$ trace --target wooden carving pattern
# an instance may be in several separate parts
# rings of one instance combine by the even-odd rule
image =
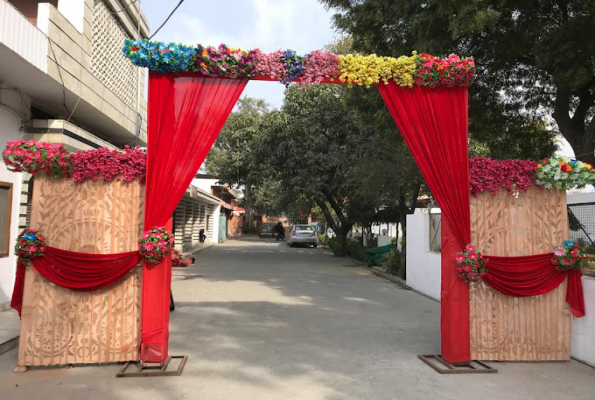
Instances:
[[[526,361],[549,360],[566,360],[570,359],[571,315],[566,300],[566,282],[545,295],[521,298],[511,297],[502,294],[484,284],[471,284],[470,297],[470,316],[471,358],[479,360],[522,360]],[[472,240],[484,254],[498,256],[517,256],[551,252],[553,247],[568,238],[568,222],[565,191],[556,190],[541,190],[533,186],[528,191],[515,197],[502,190],[496,195],[485,193],[471,199],[471,232]]]
[[[141,286],[142,269],[139,265],[121,281],[109,288],[92,292],[78,292],[58,287],[48,281],[29,267],[26,274],[19,349],[19,365],[53,365],[83,363],[102,363],[139,359]],[[111,182],[86,182],[77,186],[71,181],[36,178],[32,206],[31,226],[44,232],[48,245],[72,251],[103,254],[125,252],[137,249],[137,241],[142,232],[144,201],[144,188],[139,183]]]

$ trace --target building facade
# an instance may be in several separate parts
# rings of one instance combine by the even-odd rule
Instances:
[[[126,145],[146,145],[146,103],[144,96],[145,71],[132,65],[123,55],[121,50],[125,38],[145,38],[149,36],[149,25],[137,3],[126,0],[0,0],[0,146],[4,147],[9,140],[31,139],[54,143],[64,143],[70,151],[85,150],[99,147],[120,148]],[[28,226],[28,205],[31,195],[28,175],[9,172],[2,163],[0,169],[0,310],[8,307],[13,288],[16,260],[13,250],[13,244],[20,229]]]

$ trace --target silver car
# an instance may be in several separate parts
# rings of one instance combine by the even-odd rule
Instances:
[[[318,246],[319,242],[318,236],[316,230],[312,226],[308,225],[295,225],[289,232],[287,240],[287,244],[292,247],[296,244],[302,244],[311,245],[316,248]]]

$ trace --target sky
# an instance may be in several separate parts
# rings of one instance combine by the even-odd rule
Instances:
[[[293,49],[299,54],[305,54],[314,49],[319,49],[339,37],[332,25],[332,10],[328,11],[316,0],[224,0],[216,1],[194,0],[186,0],[153,39],[165,42],[176,42],[188,45],[198,44],[215,46],[224,43],[231,47],[246,49],[259,48],[265,52],[271,52],[280,49]],[[264,98],[273,108],[278,108],[282,105],[284,94],[284,86],[279,83],[250,81],[242,96]],[[157,29],[180,0],[139,0],[143,11],[148,19],[152,33]],[[566,141],[560,137],[558,154],[573,157],[574,153]]]
[[[202,44],[215,46],[224,43],[231,47],[246,49],[259,48],[265,52],[271,52],[280,49],[293,49],[299,54],[305,54],[312,50],[321,48],[332,41],[337,36],[331,22],[333,11],[328,11],[316,0],[224,0],[216,1],[194,0],[186,0],[154,39],[165,42],[176,42],[188,45]],[[283,100],[284,86],[280,83],[250,81],[242,96],[264,98],[272,107],[279,108]],[[177,4],[179,0],[140,0],[141,7],[149,21],[151,32],[155,31]]]

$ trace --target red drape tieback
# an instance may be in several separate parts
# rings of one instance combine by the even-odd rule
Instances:
[[[551,261],[553,253],[536,255],[511,257],[483,256],[488,259],[487,266],[488,272],[483,281],[496,290],[505,295],[517,297],[524,297],[542,295],[556,288],[568,277],[566,301],[570,304],[572,314],[576,319],[585,315],[584,299],[581,279],[582,275],[581,270],[557,271]]]
[[[46,279],[59,286],[78,291],[92,291],[109,287],[122,279],[137,265],[144,259],[137,251],[115,254],[95,254],[72,252],[48,246],[43,256],[30,260],[33,267]],[[21,314],[24,285],[24,280],[27,262],[20,259],[17,264],[17,272],[11,305],[15,309]]]

